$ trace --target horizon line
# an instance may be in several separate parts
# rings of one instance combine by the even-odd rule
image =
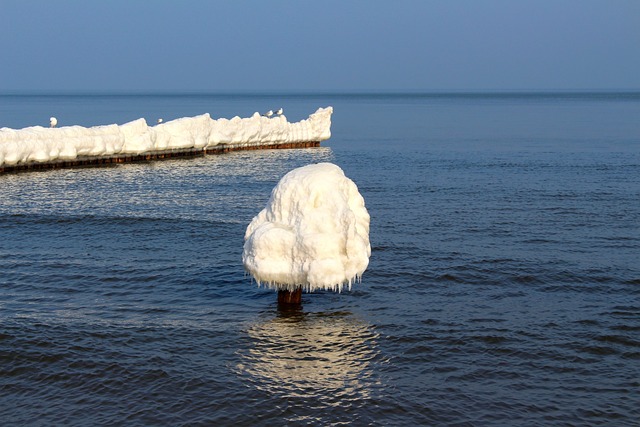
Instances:
[[[338,90],[284,90],[280,91],[274,90],[255,91],[247,90],[226,90],[222,91],[208,90],[127,90],[121,89],[113,90],[0,90],[0,96],[248,96],[364,96],[387,95],[415,96],[454,95],[528,95],[537,94],[541,95],[550,94],[607,94],[640,93],[640,88],[615,88],[551,89],[429,89],[401,90],[387,89],[342,91]]]

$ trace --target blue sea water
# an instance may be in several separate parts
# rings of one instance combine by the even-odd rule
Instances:
[[[319,148],[241,152],[190,159],[0,175],[0,418],[4,425],[457,425],[597,425],[638,426],[640,417],[640,93],[596,93],[219,95],[0,95],[0,127],[46,126],[53,114],[62,126],[122,123],[145,116],[149,123],[208,112],[214,117],[250,116],[254,112],[283,107],[290,121],[299,121],[319,107],[334,106],[332,137]],[[244,229],[263,207],[279,178],[295,167],[323,161],[337,163],[358,186],[371,216],[371,262],[361,281],[350,292],[304,294],[301,310],[278,311],[275,292],[257,287],[243,271],[241,259]]]

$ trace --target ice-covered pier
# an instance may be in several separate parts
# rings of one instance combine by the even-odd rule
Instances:
[[[20,129],[0,128],[0,173],[12,171],[29,170],[154,160],[175,157],[196,156],[242,150],[315,147],[321,142],[330,138],[332,107],[320,108],[306,119],[290,124],[284,115],[265,117],[257,113],[248,118],[212,119],[209,114],[182,118],[149,126],[143,118],[120,125],[116,124],[92,127],[68,126],[48,128],[37,126]]]

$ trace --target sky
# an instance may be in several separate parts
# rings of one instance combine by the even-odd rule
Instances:
[[[640,0],[313,0],[153,0],[0,0],[0,93],[134,92],[147,93],[204,92],[290,93],[301,92],[389,92],[565,90],[640,90]]]

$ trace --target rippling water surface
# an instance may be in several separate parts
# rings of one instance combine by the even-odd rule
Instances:
[[[263,151],[115,166],[0,175],[0,417],[6,425],[574,425],[638,425],[640,411],[640,94],[584,94],[281,96],[0,96],[0,126],[19,127],[36,124],[54,113],[62,124],[95,125],[146,117],[149,122],[202,113],[230,117],[283,106],[290,120],[300,120],[320,106],[334,106],[333,137],[318,149]],[[263,206],[280,177],[293,168],[320,161],[335,162],[357,183],[371,215],[372,258],[364,279],[349,292],[304,294],[301,310],[279,312],[274,292],[257,287],[243,271],[241,257],[244,229]]]

